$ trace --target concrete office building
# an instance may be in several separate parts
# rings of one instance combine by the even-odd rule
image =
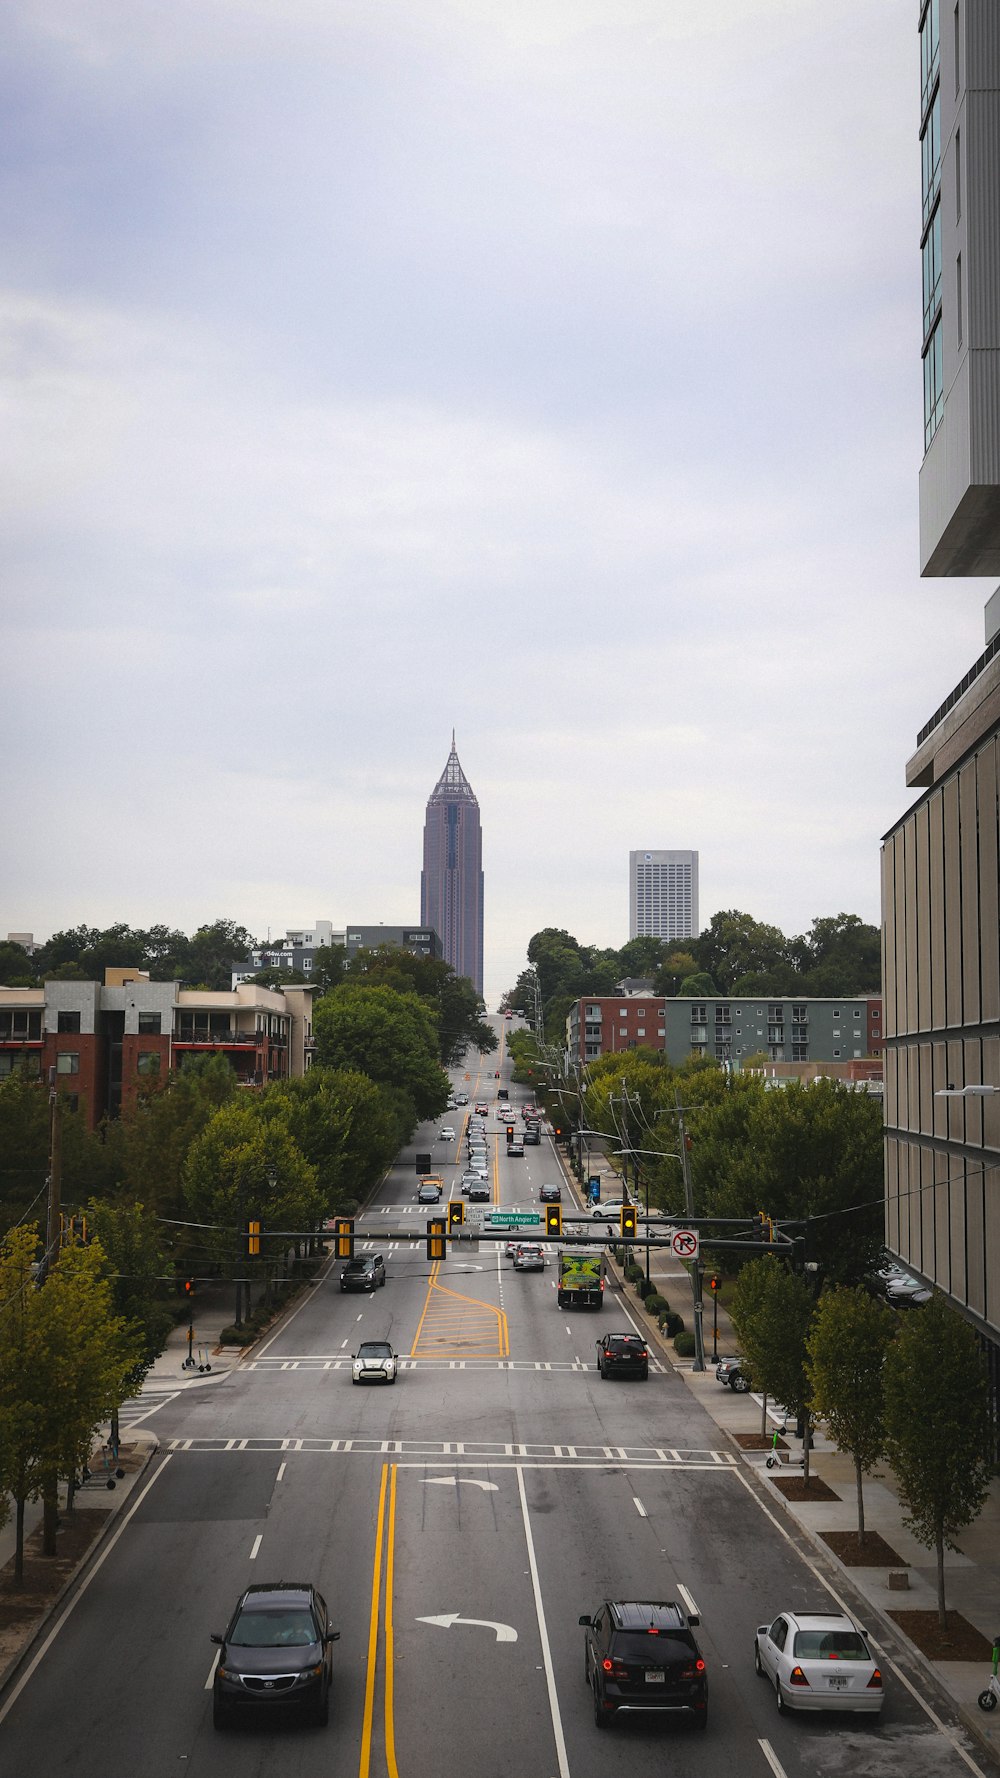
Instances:
[[[457,975],[469,978],[481,995],[483,987],[483,929],[484,887],[479,805],[458,760],[453,732],[451,751],[443,772],[428,801],[424,828],[421,882],[421,921],[439,934],[445,958]]]
[[[919,12],[921,93],[924,451],[919,483],[920,563],[925,576],[974,576],[1000,574],[1000,394],[997,365],[1000,352],[1000,8],[995,0],[923,0]]]
[[[288,930],[284,938],[260,946],[234,968],[232,980],[233,986],[250,979],[261,970],[269,968],[296,970],[309,977],[313,969],[316,949],[322,946],[343,946],[350,960],[360,949],[374,949],[383,945],[397,946],[418,955],[440,959],[443,955],[441,942],[435,930],[414,926],[349,924],[336,930],[330,921],[317,920],[308,927]]]
[[[664,850],[634,850],[629,852],[629,937],[651,936],[666,940],[690,938],[698,933],[698,853],[694,851]]]
[[[904,775],[918,798],[884,837],[882,851],[887,1245],[913,1272],[940,1289],[982,1335],[1000,1421],[1000,757],[1000,589],[986,607],[986,648],[921,729]],[[946,7],[929,0],[920,6],[924,321],[925,454],[920,481],[920,558],[923,573],[956,576],[1000,572],[1000,9],[994,0],[960,0]]]

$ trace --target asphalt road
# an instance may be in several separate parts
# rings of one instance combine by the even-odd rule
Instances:
[[[0,1700],[0,1770],[6,1777],[214,1778],[357,1773],[359,1778],[647,1778],[716,1778],[731,1771],[743,1778],[954,1778],[985,1768],[983,1754],[964,1755],[949,1713],[904,1666],[890,1666],[882,1721],[778,1718],[773,1695],[752,1669],[753,1628],[785,1605],[827,1606],[820,1569],[676,1374],[655,1364],[648,1381],[601,1381],[593,1360],[596,1335],[631,1323],[630,1305],[611,1291],[601,1315],[558,1311],[553,1270],[520,1275],[491,1248],[428,1262],[413,1157],[437,1132],[424,1129],[394,1169],[366,1215],[360,1237],[386,1252],[388,1283],[371,1298],[341,1294],[337,1262],[253,1360],[218,1383],[135,1406],[162,1446],[116,1533],[21,1683]],[[212,1630],[222,1630],[239,1593],[251,1581],[304,1578],[320,1585],[339,1631],[330,1724],[324,1730],[271,1717],[218,1733],[211,1724]],[[711,1682],[707,1732],[678,1721],[638,1721],[598,1732],[583,1677],[582,1613],[610,1597],[692,1599]],[[499,1153],[493,1175],[497,1202],[532,1206],[541,1182],[560,1177],[548,1140],[518,1161]],[[387,1337],[406,1358],[397,1386],[351,1387],[349,1355],[363,1337]],[[434,1145],[437,1170],[458,1188],[464,1111],[450,1114],[459,1142]],[[459,1085],[496,1102],[492,1058]]]

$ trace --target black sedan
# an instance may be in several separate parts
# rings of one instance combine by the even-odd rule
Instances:
[[[615,1376],[634,1376],[644,1380],[648,1377],[648,1349],[645,1342],[637,1335],[626,1333],[608,1333],[596,1342],[598,1356],[597,1365],[603,1380]]]
[[[283,1705],[307,1714],[320,1725],[328,1722],[332,1667],[331,1647],[341,1633],[331,1627],[325,1602],[312,1584],[279,1582],[251,1587],[240,1598],[225,1633],[213,1633],[210,1639],[221,1647],[213,1681],[213,1721],[216,1728],[224,1728],[241,1708],[255,1705],[267,1710]]]

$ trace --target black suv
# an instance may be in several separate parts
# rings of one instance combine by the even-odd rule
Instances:
[[[579,1623],[586,1628],[585,1655],[585,1680],[592,1687],[595,1725],[603,1730],[621,1713],[686,1713],[700,1729],[707,1725],[707,1678],[705,1664],[692,1631],[699,1623],[698,1617],[686,1614],[676,1602],[604,1602],[593,1616],[580,1616]]]
[[[598,1358],[597,1365],[603,1380],[616,1375],[625,1376],[637,1376],[642,1379],[648,1378],[648,1346],[638,1335],[626,1333],[608,1333],[596,1342]]]
[[[330,1623],[326,1603],[312,1584],[279,1582],[251,1587],[240,1598],[225,1633],[210,1636],[221,1647],[213,1681],[213,1720],[215,1728],[225,1727],[238,1707],[255,1704],[269,1709],[283,1705],[307,1712],[319,1725],[328,1722],[332,1666],[331,1644],[340,1638]]]
[[[374,1253],[366,1256],[350,1259],[345,1265],[340,1276],[340,1291],[373,1291],[386,1283],[385,1261],[382,1253]]]

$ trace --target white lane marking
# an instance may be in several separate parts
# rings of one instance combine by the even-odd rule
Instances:
[[[283,1460],[277,1471],[275,1479],[277,1484],[282,1480],[286,1466]]]
[[[341,1350],[343,1350],[348,1346],[348,1342],[345,1338],[345,1340],[341,1342]]]
[[[698,1608],[692,1596],[685,1586],[678,1582],[677,1589],[681,1596],[684,1602],[686,1610],[690,1615],[695,1617],[700,1616]]]
[[[221,1649],[217,1649],[214,1657],[212,1661],[208,1676],[204,1688],[207,1691],[212,1689],[213,1687],[215,1673],[221,1653]]]
[[[557,1758],[559,1778],[570,1778],[570,1773],[556,1687],[534,1547],[530,1524],[522,1466],[518,1465],[516,1470],[520,1503],[542,1654]]]
[[[124,1515],[120,1525],[103,1546],[96,1559],[84,1575],[77,1589],[52,1629],[41,1644],[22,1676],[0,1707],[0,1722],[2,1722],[44,1658],[52,1644],[120,1539],[141,1505],[171,1460],[172,1453],[168,1453],[157,1470],[137,1497],[132,1507]]]
[[[254,1541],[253,1545],[250,1552],[250,1560],[255,1560],[262,1542],[263,1534],[258,1534]]]
[[[985,1772],[972,1759],[960,1742],[878,1641],[868,1632],[868,1639],[896,1677],[977,1778],[986,1778]],[[795,1551],[822,1587],[834,1600],[845,1615],[852,1616],[848,1606],[830,1582],[812,1560],[795,1542],[789,1533],[760,1497],[750,1480],[739,1468],[729,1472],[735,1475],[757,1503],[760,1509]]]
[[[647,1518],[648,1516],[640,1497],[633,1497],[633,1503],[639,1515],[643,1518]]]
[[[786,1774],[771,1745],[766,1739],[760,1739],[758,1743],[770,1767],[776,1778],[786,1778]]]

